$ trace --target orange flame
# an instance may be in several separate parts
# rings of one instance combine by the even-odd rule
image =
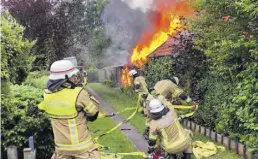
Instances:
[[[122,71],[121,81],[122,85],[124,88],[129,87],[131,86],[133,81],[132,77],[129,76],[129,71],[130,71],[128,66],[126,65],[125,65],[123,70]]]
[[[180,20],[180,16],[184,15],[184,16],[193,14],[193,10],[188,5],[187,1],[170,0],[163,1],[165,0],[156,0],[153,4],[153,8],[157,9],[155,10],[157,11],[149,13],[150,22],[151,20],[151,26],[154,28],[149,29],[142,33],[141,37],[135,46],[132,53],[130,60],[131,63],[136,66],[142,68],[148,61],[148,55],[150,55],[156,49],[161,45],[168,40],[169,36],[172,35],[176,34],[176,33],[185,29],[185,27],[184,23]]]
[[[152,7],[155,11],[150,12],[148,16],[151,23],[152,28],[146,29],[141,35],[132,52],[130,59],[130,63],[139,68],[143,68],[145,64],[149,61],[148,56],[156,49],[161,45],[168,40],[169,36],[174,35],[179,32],[185,29],[185,25],[183,21],[180,20],[180,16],[184,16],[193,15],[194,11],[193,9],[190,9],[188,2],[192,0],[154,0]],[[132,84],[132,79],[128,75],[129,70],[127,66],[122,72],[122,82],[123,86],[127,87]]]

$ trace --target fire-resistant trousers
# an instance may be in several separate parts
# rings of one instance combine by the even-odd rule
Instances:
[[[96,149],[95,149],[91,151],[87,151],[78,153],[72,153],[70,154],[61,152],[57,150],[55,151],[55,155],[54,159],[101,159],[101,157],[99,151]]]

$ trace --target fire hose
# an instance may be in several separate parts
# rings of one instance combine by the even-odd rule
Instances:
[[[112,132],[122,125],[123,124],[127,122],[134,117],[137,112],[138,112],[140,105],[141,94],[139,94],[137,102],[137,106],[135,107],[130,108],[126,108],[123,110],[119,112],[113,113],[109,115],[105,115],[104,117],[111,117],[119,114],[126,111],[131,110],[135,110],[129,117],[119,123],[114,127],[111,129],[94,138],[94,142],[100,149],[104,149],[105,150],[109,149],[109,147],[104,146],[100,144],[99,143],[98,141],[100,137],[102,137]],[[126,155],[141,156],[145,158],[154,159],[161,159],[163,158],[159,158],[153,157],[156,155],[157,157],[157,154],[153,154],[152,157],[147,157],[145,153],[143,152],[139,152],[121,153],[106,153],[102,152],[100,153],[106,156],[102,156],[102,158],[107,159],[119,158],[119,155],[121,159],[121,155],[124,156]],[[173,105],[173,108],[178,109],[193,109],[194,106],[195,110],[192,112],[184,115],[182,118],[185,117],[189,117],[193,115],[197,110],[198,109],[198,105],[190,106],[177,105]]]
[[[100,149],[106,149],[106,150],[110,148],[105,146],[104,146],[100,144],[99,143],[98,141],[100,137],[102,137],[112,132],[122,125],[123,124],[127,122],[134,117],[134,116],[138,111],[140,104],[139,105],[140,101],[140,95],[141,95],[140,93],[137,101],[137,106],[133,108],[136,110],[127,118],[119,123],[114,127],[106,132],[94,138],[94,142],[99,148]],[[122,153],[106,153],[102,152],[100,153],[104,156],[101,157],[104,159],[108,159],[119,158],[120,155],[120,159],[122,159],[122,156],[128,155],[133,156],[131,155],[136,156],[141,156],[145,158],[147,157],[145,153],[143,152],[138,152]],[[118,114],[117,112],[116,114]]]
[[[195,114],[195,113],[199,107],[198,103],[197,105],[190,106],[178,105],[173,105],[172,107],[175,109],[194,109],[194,111],[190,113],[185,114],[180,116],[180,119],[183,118],[189,117]],[[110,114],[106,114],[101,116],[102,117],[112,117],[121,113],[131,110],[135,110],[136,108],[137,107],[134,107],[130,108],[126,108],[123,110],[122,111]]]

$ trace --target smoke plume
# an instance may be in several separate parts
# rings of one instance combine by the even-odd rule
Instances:
[[[127,63],[131,52],[138,39],[139,39],[142,31],[147,28],[150,27],[147,16],[147,13],[151,6],[153,0],[110,0],[108,4],[105,7],[101,18],[104,24],[105,30],[105,35],[112,40],[111,46],[105,50],[105,55],[106,57],[104,61],[107,66],[122,65]]]

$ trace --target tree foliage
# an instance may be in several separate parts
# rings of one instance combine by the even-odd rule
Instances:
[[[29,55],[30,50],[34,43],[24,38],[23,39],[23,34],[24,28],[16,22],[14,18],[7,12],[3,12],[1,15],[1,34],[2,32],[0,48],[1,46],[1,80],[4,82],[8,82],[17,83],[19,84],[24,81],[28,74],[31,68],[31,65],[34,59],[33,57]]]
[[[5,1],[3,0],[2,3],[4,7],[8,9],[18,22],[25,27],[24,36],[32,40],[37,39],[36,45],[33,47],[32,54],[36,56],[36,59],[34,65],[34,70],[39,70],[46,67],[42,66],[48,66],[55,61],[68,56],[84,57],[79,54],[95,54],[95,52],[88,53],[86,48],[92,36],[94,37],[93,31],[102,25],[101,19],[101,12],[106,3],[106,0],[98,0],[88,1],[90,0],[65,1],[59,0],[55,1],[43,0],[31,0],[27,1],[17,0],[11,0]],[[101,44],[101,41],[97,42]]]
[[[258,148],[258,93],[258,35],[258,2],[253,0],[238,0],[234,1],[228,0],[223,0],[219,1],[211,0],[200,6],[198,16],[191,24],[193,31],[199,35],[199,39],[195,41],[196,48],[203,51],[209,60],[209,71],[200,84],[201,89],[204,94],[204,101],[197,119],[204,124],[206,124],[215,129],[219,132],[228,135],[241,141],[254,148]]]

